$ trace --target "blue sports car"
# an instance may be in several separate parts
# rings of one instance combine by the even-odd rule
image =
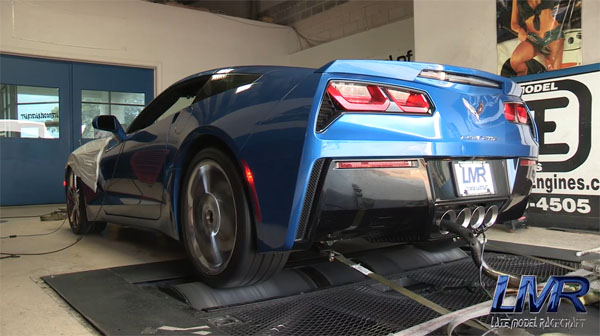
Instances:
[[[213,70],[193,75],[172,85],[151,102],[125,131],[113,115],[99,115],[93,122],[95,129],[112,132],[112,136],[90,142],[72,153],[67,164],[65,186],[71,228],[77,235],[102,230],[107,222],[157,230],[182,242],[201,280],[213,286],[228,287],[247,285],[263,281],[284,267],[290,251],[308,249],[314,244],[362,236],[374,241],[418,242],[453,239],[443,221],[456,223],[476,234],[497,222],[519,218],[525,210],[535,171],[538,152],[536,127],[523,100],[520,87],[508,79],[477,70],[441,65],[409,62],[338,60],[317,69],[271,66],[242,66]]]

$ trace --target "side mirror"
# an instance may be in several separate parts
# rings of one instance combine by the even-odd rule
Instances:
[[[92,122],[93,127],[96,129],[110,132],[114,134],[122,141],[126,139],[126,135],[120,123],[114,115],[99,115],[94,118]]]

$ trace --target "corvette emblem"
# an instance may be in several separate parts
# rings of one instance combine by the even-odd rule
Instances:
[[[465,106],[470,113],[474,115],[478,122],[480,120],[480,116],[483,110],[484,106],[483,102],[480,102],[476,110],[474,106],[473,106],[464,98],[462,99]]]

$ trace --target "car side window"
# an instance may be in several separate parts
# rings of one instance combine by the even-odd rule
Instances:
[[[158,121],[164,119],[169,116],[191,105],[194,101],[196,97],[197,96],[194,95],[190,96],[182,96],[169,108],[161,115],[155,120]]]
[[[170,87],[153,100],[138,116],[132,123],[126,133],[131,133],[149,126],[157,121],[165,118],[191,105],[195,99],[200,89],[211,76],[200,76]]]
[[[195,78],[190,80],[173,86],[167,89],[149,104],[138,116],[132,123],[126,133],[131,133],[149,126],[155,122],[166,118],[199,101],[226,91],[248,85],[260,78],[261,74],[256,74],[220,73],[218,72],[214,74]]]
[[[195,101],[198,101],[232,89],[241,87],[253,83],[262,76],[258,74],[222,74],[216,73],[204,84],[198,93]]]

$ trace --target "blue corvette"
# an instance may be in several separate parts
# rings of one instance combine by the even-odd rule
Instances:
[[[174,84],[152,101],[125,131],[113,115],[96,116],[94,128],[114,133],[112,137],[93,141],[72,153],[66,168],[66,194],[71,229],[78,234],[102,230],[107,222],[158,230],[182,242],[201,280],[218,287],[241,286],[264,281],[283,267],[291,250],[307,249],[317,242],[328,242],[355,237],[402,242],[446,240],[454,236],[441,224],[449,220],[477,234],[495,223],[520,217],[525,210],[532,183],[538,152],[536,127],[526,106],[520,97],[521,88],[511,80],[484,72],[457,67],[407,62],[338,60],[317,69],[267,66],[241,66],[198,73]]]

